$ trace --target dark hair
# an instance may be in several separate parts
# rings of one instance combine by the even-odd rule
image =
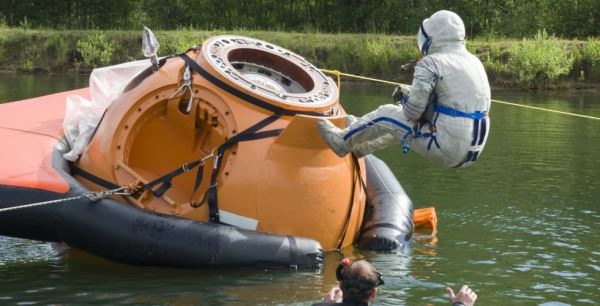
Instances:
[[[383,285],[384,283],[381,273],[377,272],[371,264],[364,260],[360,260],[353,262],[346,258],[345,258],[338,267],[336,271],[337,280],[340,281],[340,288],[343,293],[343,301],[345,302],[364,303],[369,301],[373,289],[380,285]]]

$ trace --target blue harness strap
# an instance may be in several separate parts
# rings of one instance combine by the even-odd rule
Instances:
[[[430,140],[427,147],[427,150],[430,150],[433,143],[434,144],[435,144],[438,149],[440,149],[440,145],[438,141],[437,140],[437,134],[435,131],[435,126],[439,117],[439,113],[440,112],[436,113],[435,118],[431,124],[433,125],[433,132],[429,133],[432,135],[426,136],[428,135],[423,135],[426,137],[430,137]]]
[[[477,120],[483,119],[486,115],[486,113],[485,112],[481,112],[467,113],[448,107],[440,105],[436,105],[436,111],[443,114],[454,117],[462,117]]]
[[[343,137],[344,141],[348,141],[352,136],[373,125],[379,122],[388,122],[403,129],[407,132],[404,136],[401,141],[403,145],[403,152],[407,154],[412,139],[421,137],[430,138],[427,148],[429,151],[434,144],[439,150],[440,146],[435,132],[427,133],[420,132],[421,124],[413,128],[393,118],[387,117],[378,117],[359,126],[351,130]],[[449,107],[443,106],[438,104],[435,108],[437,114],[432,125],[435,125],[440,113],[443,114],[454,117],[460,117],[472,119],[474,120],[473,140],[472,145],[481,144],[486,133],[486,124],[484,119],[487,115],[486,112],[482,112],[466,113]],[[470,161],[471,157],[468,158]]]

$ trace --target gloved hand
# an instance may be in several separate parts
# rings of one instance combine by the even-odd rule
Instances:
[[[404,104],[408,99],[408,95],[403,92],[400,86],[397,86],[394,90],[392,94],[392,97],[393,103],[398,104]]]
[[[411,61],[401,66],[401,69],[405,71],[413,70],[417,63],[419,59],[413,61]]]

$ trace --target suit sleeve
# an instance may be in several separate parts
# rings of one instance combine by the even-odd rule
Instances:
[[[438,76],[434,60],[430,57],[425,57],[416,64],[412,83],[407,102],[404,105],[404,111],[408,119],[413,120],[420,118],[425,110],[428,103],[430,94],[434,91]]]

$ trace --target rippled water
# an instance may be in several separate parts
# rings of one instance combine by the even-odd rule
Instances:
[[[334,269],[341,256],[366,257],[384,274],[386,284],[375,301],[375,305],[446,305],[445,286],[471,285],[479,295],[479,305],[580,305],[600,303],[600,249],[596,236],[600,223],[598,200],[600,193],[599,151],[600,121],[570,117],[498,104],[492,104],[492,127],[486,149],[476,165],[464,170],[444,169],[429,164],[414,153],[404,155],[398,147],[384,150],[378,153],[394,170],[417,207],[436,206],[439,224],[437,239],[432,239],[425,233],[417,233],[411,247],[402,252],[378,254],[349,248],[327,256],[323,271],[227,269],[189,270],[131,267],[113,263],[57,245],[0,237],[0,305],[60,304],[65,305],[97,304],[218,305],[294,304],[308,305],[320,298],[335,282]],[[600,99],[597,92],[495,92],[494,98],[502,100],[600,117]],[[83,86],[86,77],[4,75],[0,76],[0,101],[8,101]],[[349,113],[362,114],[388,101],[391,90],[389,86],[344,83],[342,101]]]

